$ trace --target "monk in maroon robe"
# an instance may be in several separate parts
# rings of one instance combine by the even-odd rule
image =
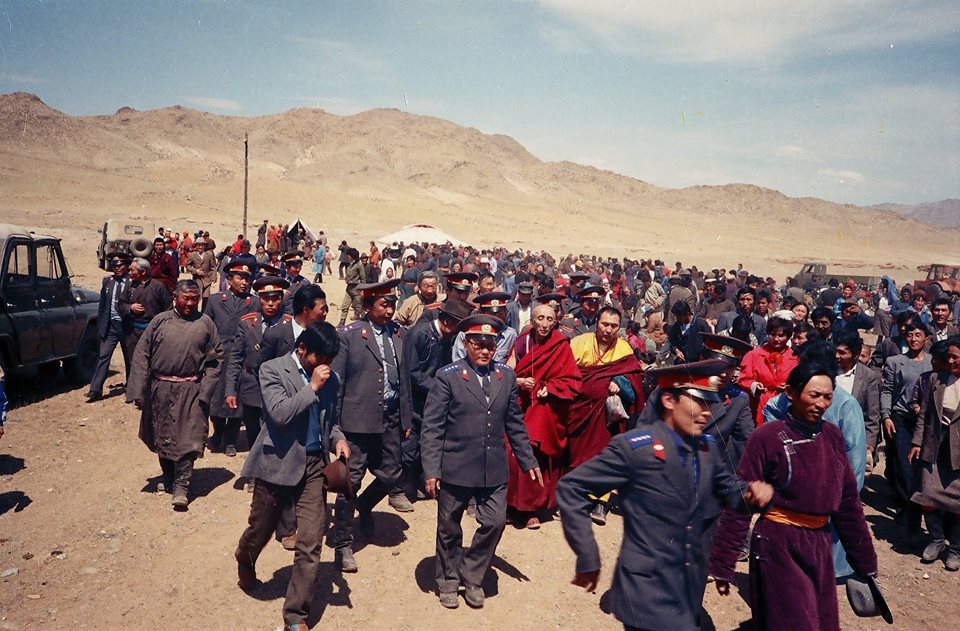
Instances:
[[[565,453],[567,445],[567,427],[570,404],[580,392],[581,376],[570,349],[568,339],[555,327],[556,317],[550,305],[540,305],[533,310],[531,318],[532,327],[516,340],[513,353],[516,360],[516,371],[520,403],[531,444],[543,475],[543,485],[538,484],[522,472],[514,458],[508,458],[510,469],[507,500],[508,508],[515,511],[517,524],[532,529],[539,528],[541,514],[554,509],[556,483],[565,470]]]

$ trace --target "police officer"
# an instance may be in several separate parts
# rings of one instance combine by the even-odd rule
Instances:
[[[567,294],[561,304],[564,314],[574,313],[575,316],[580,305],[580,301],[579,294],[585,287],[586,282],[590,279],[590,275],[582,272],[573,272],[568,275],[570,284],[565,293]]]
[[[442,301],[427,305],[420,319],[424,319],[431,320],[436,319],[439,310],[444,303],[457,300],[463,302],[467,302],[479,278],[477,274],[470,272],[453,272],[445,275],[444,279],[446,290],[446,298]]]
[[[257,375],[261,361],[260,350],[264,333],[273,326],[292,320],[291,316],[283,312],[284,291],[290,286],[286,280],[275,276],[260,276],[253,283],[253,290],[259,298],[260,310],[240,316],[240,322],[230,353],[225,359],[224,373],[226,371],[225,394],[227,407],[234,409],[241,407],[243,424],[246,430],[248,445],[252,446],[260,430],[262,400]]]
[[[565,537],[577,556],[576,572],[572,583],[593,592],[598,584],[601,564],[599,550],[592,532],[590,514],[595,497],[619,488],[624,519],[624,539],[611,587],[613,614],[629,629],[699,629],[705,583],[705,560],[701,547],[705,497],[715,493],[725,505],[747,511],[746,502],[754,506],[765,506],[773,496],[773,488],[765,483],[751,483],[742,494],[743,484],[734,476],[714,439],[701,433],[710,418],[710,403],[719,401],[719,376],[729,365],[718,359],[650,370],[660,389],[659,399],[655,402],[658,419],[614,438],[603,452],[560,479],[556,493]]]
[[[256,313],[260,307],[258,297],[250,293],[250,282],[253,269],[248,262],[231,262],[224,269],[227,279],[228,290],[213,295],[207,302],[204,313],[213,320],[222,344],[223,358],[231,357],[241,316],[251,313]],[[224,454],[231,457],[236,456],[236,441],[241,423],[242,411],[238,406],[231,407],[226,393],[227,375],[226,370],[221,370],[217,385],[211,398],[209,414],[213,425],[213,433],[209,441],[210,450],[222,450]]]
[[[580,291],[577,296],[580,305],[567,312],[560,324],[561,331],[570,339],[584,333],[596,331],[598,315],[605,292],[602,287],[592,286]]]
[[[437,553],[437,581],[441,605],[450,609],[458,606],[458,589],[462,581],[467,604],[476,608],[483,607],[484,594],[480,584],[490,564],[505,526],[508,473],[505,435],[522,470],[542,485],[542,476],[531,447],[519,406],[515,372],[506,365],[493,361],[497,334],[504,325],[500,319],[487,315],[474,315],[463,320],[459,327],[466,337],[467,357],[440,370],[429,393],[424,411],[421,439],[421,449],[427,493],[438,500]],[[480,525],[469,548],[462,548],[461,516],[472,498],[476,503],[476,517]]]
[[[286,254],[282,257],[282,261],[284,268],[283,278],[290,284],[284,299],[284,311],[289,314],[293,314],[292,307],[293,296],[300,287],[311,284],[310,281],[301,275],[304,255],[302,251],[294,251]]]
[[[406,384],[401,402],[403,416],[410,419],[412,431],[410,436],[402,442],[403,472],[401,483],[390,495],[388,500],[391,506],[400,513],[413,511],[411,501],[415,499],[421,485],[420,434],[424,408],[428,394],[434,383],[437,371],[452,362],[453,343],[461,321],[472,313],[469,306],[462,301],[453,301],[442,305],[436,320],[421,320],[405,333],[400,378]]]
[[[492,291],[476,296],[472,301],[477,307],[479,313],[493,316],[500,320],[504,325],[497,334],[497,347],[494,357],[495,362],[506,362],[518,336],[518,332],[507,324],[508,311],[507,307],[510,297],[509,293]],[[453,360],[463,359],[466,355],[464,337],[464,333],[459,333],[454,343],[452,356]]]
[[[401,434],[410,435],[409,419],[403,419],[400,411],[401,383],[399,377],[400,359],[403,355],[402,329],[392,319],[398,297],[395,289],[400,281],[394,279],[377,283],[357,286],[366,316],[340,330],[341,348],[331,366],[341,380],[337,405],[337,417],[350,449],[349,467],[353,489],[359,489],[365,473],[369,470],[374,476],[372,483],[353,500],[339,493],[336,500],[334,542],[336,563],[342,572],[357,572],[359,567],[352,552],[354,512],[356,508],[358,525],[363,535],[372,538],[374,526],[371,511],[399,481],[401,473]]]

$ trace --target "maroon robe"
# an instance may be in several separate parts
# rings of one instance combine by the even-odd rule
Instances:
[[[822,421],[813,426],[788,416],[787,420],[769,421],[751,433],[738,468],[738,476],[745,482],[764,480],[774,487],[775,493],[770,506],[808,515],[828,517],[838,534],[854,572],[873,575],[877,570],[877,559],[858,493],[856,479],[846,456],[843,436],[838,428]],[[758,629],[840,629],[830,527],[810,528],[785,524],[761,517],[751,535],[750,588],[754,627]],[[725,509],[721,516],[708,566],[709,575],[733,583],[736,560],[749,528],[750,516]]]
[[[609,394],[609,384],[615,376],[623,375],[628,379],[636,395],[636,401],[626,410],[631,416],[643,408],[644,401],[643,378],[643,369],[636,357],[629,355],[611,363],[580,367],[583,382],[580,395],[575,400],[570,410],[570,421],[568,425],[568,447],[569,461],[568,466],[571,470],[597,455],[607,446],[611,437],[624,431],[625,421],[609,427],[606,422],[606,401]]]
[[[507,506],[525,513],[554,508],[556,483],[564,471],[564,455],[567,444],[567,427],[570,404],[580,392],[581,377],[566,337],[554,328],[549,337],[538,345],[533,331],[526,332],[517,339],[514,346],[520,358],[515,369],[517,378],[534,377],[535,384],[532,390],[520,389],[519,400],[530,441],[539,464],[544,482],[542,487],[520,470],[515,458],[508,457],[510,472],[507,500]],[[536,392],[545,385],[549,396],[543,400],[536,398]]]

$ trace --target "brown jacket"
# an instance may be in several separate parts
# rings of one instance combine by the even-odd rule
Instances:
[[[941,441],[945,438],[949,439],[950,463],[952,470],[960,470],[960,413],[954,414],[953,418],[947,419],[948,425],[944,425],[943,397],[950,373],[931,372],[928,382],[923,375],[916,386],[921,389],[920,406],[920,417],[924,422],[917,425],[912,441],[913,446],[920,447],[920,460],[929,463],[936,463]],[[944,437],[944,431],[949,431],[948,436]]]

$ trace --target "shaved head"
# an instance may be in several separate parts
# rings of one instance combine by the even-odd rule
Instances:
[[[551,305],[547,304],[539,304],[534,307],[531,315],[535,318],[538,314],[543,313],[549,312],[551,315],[555,313],[554,309]]]

